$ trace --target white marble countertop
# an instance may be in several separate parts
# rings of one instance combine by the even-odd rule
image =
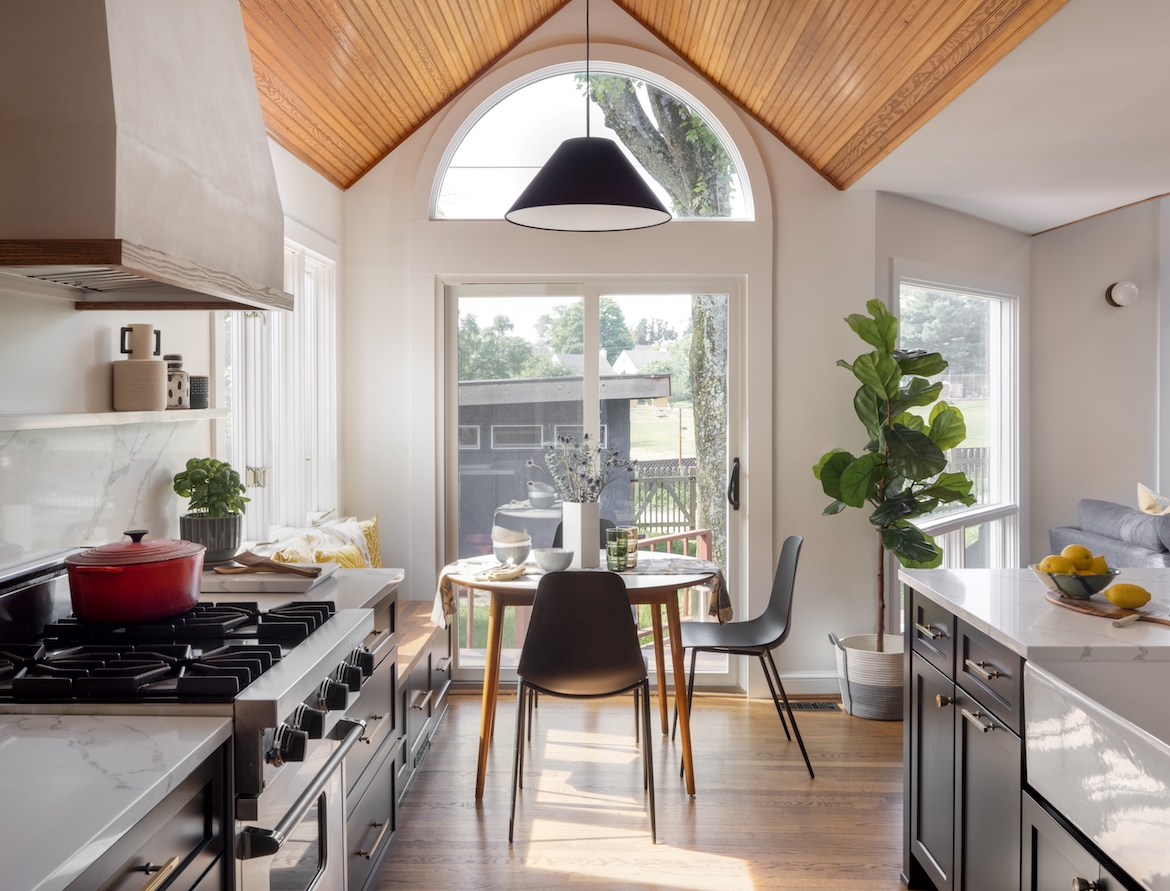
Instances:
[[[995,570],[972,569],[954,570],[899,570],[899,580],[1027,659],[1042,661],[1095,660],[1099,661],[1170,661],[1170,627],[1143,621],[1115,629],[1109,619],[1076,613],[1048,602],[1045,587],[1028,568]],[[1123,569],[1118,580],[1138,584],[1150,591],[1155,601],[1170,605],[1170,569]]]
[[[231,736],[231,721],[213,717],[0,715],[0,788],[9,806],[0,811],[0,852],[4,852],[0,886],[31,891],[57,891],[65,888]]]
[[[200,596],[201,602],[250,602],[263,601],[265,605],[298,601],[334,601],[338,609],[373,608],[400,584],[404,577],[404,570],[396,568],[367,569],[339,569],[329,578],[304,592],[237,592],[203,591]]]

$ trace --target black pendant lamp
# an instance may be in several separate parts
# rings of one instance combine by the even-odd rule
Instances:
[[[586,136],[567,139],[556,150],[504,216],[508,221],[525,227],[561,231],[617,231],[647,228],[671,221],[671,216],[614,141],[589,135],[589,4],[586,0]]]

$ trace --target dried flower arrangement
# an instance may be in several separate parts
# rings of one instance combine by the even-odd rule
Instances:
[[[623,458],[618,451],[605,448],[595,448],[587,435],[580,439],[571,435],[557,435],[556,442],[546,447],[544,463],[555,487],[565,502],[576,503],[598,502],[603,489],[623,471],[635,469],[637,461]],[[529,460],[526,464],[531,467],[540,467],[535,461]]]

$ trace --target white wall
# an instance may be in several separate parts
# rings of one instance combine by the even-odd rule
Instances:
[[[1032,240],[1030,361],[1032,380],[1031,554],[1034,559],[1049,553],[1048,528],[1076,523],[1076,502],[1083,498],[1104,499],[1136,507],[1136,483],[1155,485],[1157,471],[1159,318],[1158,299],[1159,201],[1151,201],[1035,236]],[[1130,307],[1116,308],[1105,302],[1106,287],[1120,280],[1133,281],[1141,291],[1141,298]]]

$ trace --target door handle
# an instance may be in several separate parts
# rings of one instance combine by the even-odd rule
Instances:
[[[740,506],[740,460],[737,456],[732,462],[727,491],[727,499],[733,510],[739,510]]]

